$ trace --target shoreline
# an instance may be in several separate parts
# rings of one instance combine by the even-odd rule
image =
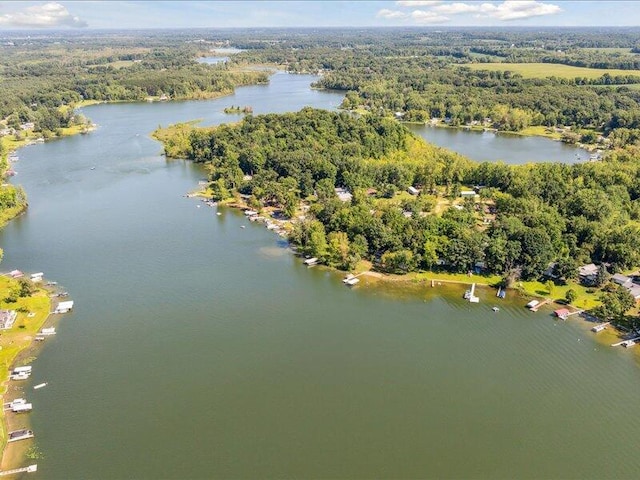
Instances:
[[[3,403],[21,397],[32,395],[30,379],[22,380],[10,380],[10,371],[17,366],[28,365],[37,359],[37,355],[43,347],[45,342],[36,342],[35,338],[45,325],[57,325],[56,318],[52,316],[54,301],[52,295],[55,289],[48,286],[39,286],[38,291],[31,296],[18,299],[15,305],[16,309],[28,309],[27,312],[19,311],[15,323],[11,328],[0,333],[0,340],[2,356],[7,355],[4,359],[5,378],[1,383]],[[28,414],[13,414],[4,410],[1,414],[0,449],[0,470],[4,470],[21,467],[28,458],[29,451],[35,448],[33,461],[37,458],[37,445],[33,438],[11,443],[7,442],[8,432],[22,428],[31,429],[31,420]],[[15,281],[2,275],[2,282],[5,289],[10,288]],[[35,314],[31,317],[26,313],[31,312]]]
[[[468,287],[474,284],[485,289],[496,289],[496,284],[500,281],[500,277],[496,275],[492,276],[473,274],[464,279],[458,278],[441,278],[448,276],[459,276],[467,274],[454,274],[431,271],[412,272],[404,275],[389,274],[372,270],[370,262],[363,260],[359,266],[351,272],[342,270],[322,264],[317,265],[322,268],[343,276],[350,274],[365,277],[391,285],[408,284],[425,288],[434,288],[440,286],[455,285]],[[518,282],[517,286],[509,287],[505,289],[512,297],[522,298],[523,302],[522,309],[530,300],[537,300],[544,303],[542,310],[558,321],[552,311],[561,308],[566,308],[570,310],[569,316],[578,317],[581,324],[589,329],[598,323],[603,321],[588,313],[589,309],[573,304],[557,302],[564,299],[550,293],[545,295],[528,291],[534,288],[537,282],[531,282],[525,287],[523,282]],[[598,338],[596,342],[603,345],[610,345],[606,339],[622,339],[629,334],[613,325],[609,324],[605,332],[598,334],[594,333]],[[281,231],[290,229],[291,220],[274,219],[271,215],[273,209],[268,208],[260,212],[261,222],[268,226],[274,223],[278,225]],[[210,205],[221,206],[236,210],[244,211],[253,209],[240,197],[235,197],[224,201],[216,202]],[[210,201],[210,196],[205,188],[189,192],[185,197],[190,198],[198,198],[204,202]],[[296,257],[303,258],[297,251],[295,245],[289,244],[289,248]],[[640,357],[640,351],[635,351],[635,355]],[[562,320],[567,322],[568,318]]]

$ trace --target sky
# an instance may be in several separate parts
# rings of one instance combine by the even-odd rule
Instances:
[[[352,1],[293,1],[150,1],[60,1],[0,1],[0,30],[25,29],[82,29],[193,28],[293,27],[437,26],[640,26],[640,1],[574,1],[564,0],[448,1],[444,0]]]

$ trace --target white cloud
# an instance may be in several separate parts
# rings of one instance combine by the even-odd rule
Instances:
[[[395,19],[402,18],[406,18],[407,14],[403,12],[399,11],[395,11],[387,9],[381,9],[381,10],[377,12],[376,17],[380,18]]]
[[[551,4],[547,4],[533,0],[507,0],[502,3],[497,5],[490,3],[484,3],[480,5],[479,11],[481,16],[494,18],[505,21],[530,18],[530,17],[556,14],[563,10],[557,5]]]
[[[434,6],[432,10],[445,15],[449,14],[453,15],[458,14],[474,12],[478,12],[482,9],[480,4],[475,4],[459,3],[455,3],[451,3]]]
[[[412,19],[421,24],[439,23],[448,22],[449,18],[432,11],[418,10],[414,10],[410,15]]]
[[[399,6],[405,7],[432,6],[442,3],[442,0],[399,0],[395,2]]]
[[[57,27],[86,27],[87,23],[78,17],[71,14],[63,5],[54,2],[50,2],[45,4],[32,6],[26,8],[21,11],[7,13],[0,15],[0,27],[46,28]]]

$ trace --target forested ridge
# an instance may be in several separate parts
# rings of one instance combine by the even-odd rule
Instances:
[[[487,271],[512,279],[538,279],[553,261],[559,278],[574,278],[579,263],[608,262],[613,272],[640,264],[640,252],[636,241],[640,232],[640,158],[633,148],[610,155],[606,161],[570,165],[545,163],[521,166],[473,162],[457,154],[426,144],[395,121],[370,115],[362,117],[307,108],[297,113],[249,116],[237,124],[208,128],[195,128],[184,125],[158,133],[171,156],[182,156],[210,165],[213,197],[219,201],[238,193],[246,195],[251,207],[276,206],[296,221],[291,237],[301,250],[339,268],[352,268],[361,258],[372,260],[380,270],[399,273],[440,266],[455,272],[468,272],[481,263]],[[460,190],[475,185],[479,198],[459,201]],[[349,202],[337,198],[336,186],[353,194]],[[422,191],[414,197],[402,192],[412,185]],[[301,203],[311,206],[302,214]]]

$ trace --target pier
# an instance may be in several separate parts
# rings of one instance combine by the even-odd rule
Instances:
[[[613,347],[620,346],[622,346],[626,348],[633,346],[636,342],[640,340],[640,335],[636,337],[631,339],[627,339],[610,345]]]
[[[25,467],[4,471],[0,471],[0,476],[5,476],[12,475],[20,473],[29,473],[36,472],[37,470],[37,464],[36,464]]]
[[[533,312],[537,312],[539,308],[547,304],[551,303],[552,300],[550,299],[546,299],[530,307],[530,311]]]

